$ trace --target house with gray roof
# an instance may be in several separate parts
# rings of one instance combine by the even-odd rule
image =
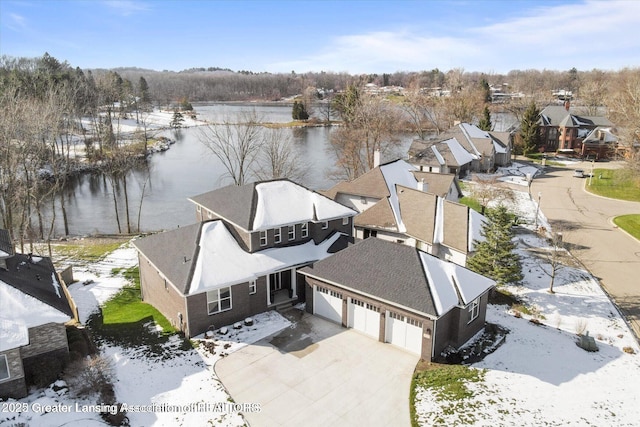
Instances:
[[[310,313],[359,331],[379,341],[396,345],[421,356],[425,360],[438,359],[447,347],[459,348],[484,327],[488,294],[495,285],[494,281],[453,263],[444,261],[416,248],[371,237],[301,270],[306,290],[306,310]]]
[[[153,305],[177,328],[189,336],[198,335],[213,327],[231,324],[247,317],[285,304],[290,305],[304,299],[304,287],[297,279],[297,270],[346,247],[352,236],[354,211],[318,193],[285,179],[225,187],[190,198],[196,206],[196,224],[149,236],[133,242],[139,254],[142,299]]]
[[[358,212],[354,220],[354,231],[356,240],[375,237],[415,247],[443,259],[452,261],[460,265],[465,265],[467,258],[474,248],[474,241],[482,239],[480,232],[483,216],[464,205],[457,203],[458,197],[461,193],[455,175],[421,172],[414,166],[401,159],[378,166],[350,182],[342,182],[323,193],[336,201]]]
[[[0,230],[0,398],[21,398],[27,395],[28,387],[32,385],[41,386],[55,380],[68,360],[69,352],[66,330],[66,325],[77,322],[77,310],[65,284],[58,275],[50,259],[26,254],[15,253],[6,230]]]
[[[584,144],[585,139],[597,129],[609,129],[609,134],[614,125],[606,117],[598,116],[582,116],[571,110],[570,102],[566,101],[563,106],[555,105],[546,106],[541,112],[539,120],[541,143],[544,150],[550,152],[556,151],[575,154],[584,157],[588,155],[593,155],[598,158],[607,156],[609,152],[615,150],[616,141],[608,138],[599,139],[597,144],[592,138]]]

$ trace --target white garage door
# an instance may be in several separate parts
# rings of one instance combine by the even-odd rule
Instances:
[[[350,298],[348,310],[348,326],[364,333],[378,339],[379,337],[380,319],[379,308],[359,300]]]
[[[388,312],[386,319],[385,342],[393,344],[411,351],[412,353],[421,354],[422,346],[422,322],[415,320],[394,312]]]
[[[342,295],[336,292],[320,286],[315,286],[313,304],[314,313],[327,319],[340,324],[342,323]]]

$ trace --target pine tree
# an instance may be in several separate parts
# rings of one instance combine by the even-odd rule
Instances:
[[[491,118],[490,112],[487,106],[485,106],[483,112],[483,116],[481,120],[479,121],[478,128],[485,131],[490,131],[492,127]]]
[[[540,140],[538,119],[539,121],[540,112],[533,101],[532,102],[524,113],[520,128],[520,136],[523,145],[522,147],[523,155],[527,156],[529,154],[537,150]]]
[[[310,117],[305,107],[304,103],[296,101],[294,101],[292,113],[292,118],[295,120],[306,120]]]
[[[519,283],[523,278],[519,256],[514,251],[516,246],[513,240],[513,233],[511,227],[512,221],[505,207],[500,206],[487,212],[488,221],[482,226],[481,234],[486,240],[482,242],[475,241],[475,253],[467,260],[467,267],[476,272],[491,278],[496,281],[498,286],[504,285],[508,283]]]
[[[170,123],[170,127],[175,129],[183,127],[182,126],[183,121],[184,123],[184,118],[181,112],[175,109],[172,119]]]

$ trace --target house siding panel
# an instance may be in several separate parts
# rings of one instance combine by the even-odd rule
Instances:
[[[486,315],[486,309],[488,301],[488,293],[484,293],[480,298],[480,301],[478,317],[468,324],[470,317],[468,308],[455,308],[459,313],[458,317],[457,334],[458,339],[453,344],[456,348],[466,343],[470,339],[479,331],[484,327]]]
[[[28,329],[29,337],[29,344],[21,348],[21,354],[24,359],[53,351],[62,350],[68,354],[68,344],[65,325],[56,323],[49,323],[44,325]]]
[[[247,282],[232,286],[231,293],[232,309],[220,313],[208,315],[207,297],[206,292],[188,296],[186,298],[189,316],[189,321],[187,333],[188,336],[195,336],[205,332],[211,327],[217,328],[235,323],[243,320],[247,317],[267,311],[266,277],[260,277],[257,282],[257,290],[256,294],[249,294],[249,283]]]
[[[1,354],[6,356],[9,373],[9,378],[1,382],[0,383],[0,398],[6,398],[10,397],[15,398],[21,398],[27,396],[27,389],[24,374],[23,366],[20,354],[20,350],[16,348],[0,353]]]
[[[186,327],[186,319],[187,315],[184,297],[151,265],[147,259],[139,254],[139,263],[141,283],[141,293],[143,301],[152,305],[161,312],[174,327],[179,330],[184,331]],[[178,313],[182,313],[182,324],[179,318]]]

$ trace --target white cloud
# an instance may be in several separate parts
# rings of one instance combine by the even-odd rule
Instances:
[[[25,17],[21,15],[14,13],[10,13],[8,14],[10,19],[8,23],[7,24],[8,28],[9,28],[15,31],[21,30],[27,28],[26,21]]]
[[[640,65],[640,38],[634,35],[640,24],[640,1],[586,1],[584,2],[531,8],[523,16],[484,26],[455,22],[456,36],[433,36],[423,29],[372,32],[335,37],[319,53],[308,55],[299,60],[274,63],[267,66],[270,71],[289,71],[293,69],[302,72],[310,70],[345,71],[356,73],[431,69],[436,67],[445,70],[460,66],[471,71],[487,71],[506,72],[513,69],[568,69],[574,66],[579,69],[611,69]]]

